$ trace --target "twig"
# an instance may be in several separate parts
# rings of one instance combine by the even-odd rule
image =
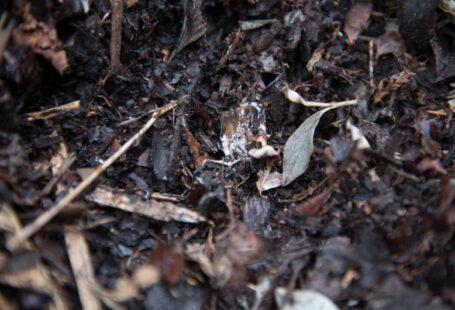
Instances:
[[[57,172],[46,185],[41,192],[39,196],[40,197],[47,195],[51,192],[52,188],[56,185],[59,180],[75,161],[76,157],[74,153],[71,153],[63,162],[61,167],[60,168]]]
[[[369,77],[370,87],[374,88],[374,42],[373,40],[369,40],[368,43],[368,67]]]
[[[288,87],[288,85],[285,85],[282,90],[286,98],[291,101],[295,103],[299,103],[307,107],[311,107],[330,108],[330,109],[351,105],[356,105],[358,102],[358,100],[351,100],[339,102],[329,102],[331,103],[320,102],[308,101],[306,100],[296,92]]]
[[[113,72],[117,67],[119,63],[121,48],[122,27],[123,13],[123,0],[110,0],[112,13],[111,30],[110,55],[111,59],[110,68]]]
[[[80,102],[80,100],[76,100],[66,104],[48,109],[40,111],[28,113],[27,121],[42,120],[46,120],[57,116],[63,113],[79,109],[81,107]]]
[[[118,150],[101,165],[96,168],[92,173],[77,186],[73,189],[55,205],[42,214],[33,222],[22,229],[12,238],[8,240],[7,245],[10,250],[15,250],[27,239],[38,231],[58,214],[95,180],[146,133],[160,116],[175,108],[181,101],[173,101],[156,111],[143,127]]]

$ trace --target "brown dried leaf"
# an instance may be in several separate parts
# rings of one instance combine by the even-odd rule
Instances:
[[[332,191],[331,189],[327,189],[322,192],[318,194],[298,205],[297,205],[295,209],[293,209],[293,213],[306,215],[307,216],[313,216],[317,214],[320,209],[330,196],[330,195]]]
[[[372,8],[371,3],[363,3],[359,2],[352,6],[346,16],[344,27],[344,30],[348,38],[349,43],[352,44],[355,42],[362,31],[367,28],[369,21],[370,15]]]

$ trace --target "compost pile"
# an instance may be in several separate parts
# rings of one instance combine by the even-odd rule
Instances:
[[[406,18],[395,1],[175,0],[89,0],[41,1],[19,0],[1,4],[0,37],[0,309],[450,309],[455,308],[455,122],[452,115],[455,110],[455,28],[452,17],[435,7],[424,27],[397,27]],[[411,43],[416,36],[423,38],[416,47]]]

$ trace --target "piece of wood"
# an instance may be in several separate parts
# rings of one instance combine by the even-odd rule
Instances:
[[[95,281],[94,271],[89,249],[84,236],[80,229],[76,226],[67,225],[65,228],[65,241],[69,258],[76,283],[82,308],[85,310],[102,310],[101,303],[92,290],[93,284]]]

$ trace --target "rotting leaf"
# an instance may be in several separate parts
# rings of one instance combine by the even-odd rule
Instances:
[[[170,62],[175,56],[175,55],[188,45],[193,42],[197,40],[205,34],[207,30],[207,24],[205,19],[202,14],[201,10],[202,0],[184,0],[183,3],[184,15],[185,15],[181,33],[180,35],[178,47],[174,50],[168,62]]]
[[[362,31],[367,28],[369,20],[372,7],[371,3],[361,3],[359,2],[354,5],[349,11],[346,16],[345,24],[344,27],[344,31],[348,38],[349,43],[351,44],[355,42]]]

